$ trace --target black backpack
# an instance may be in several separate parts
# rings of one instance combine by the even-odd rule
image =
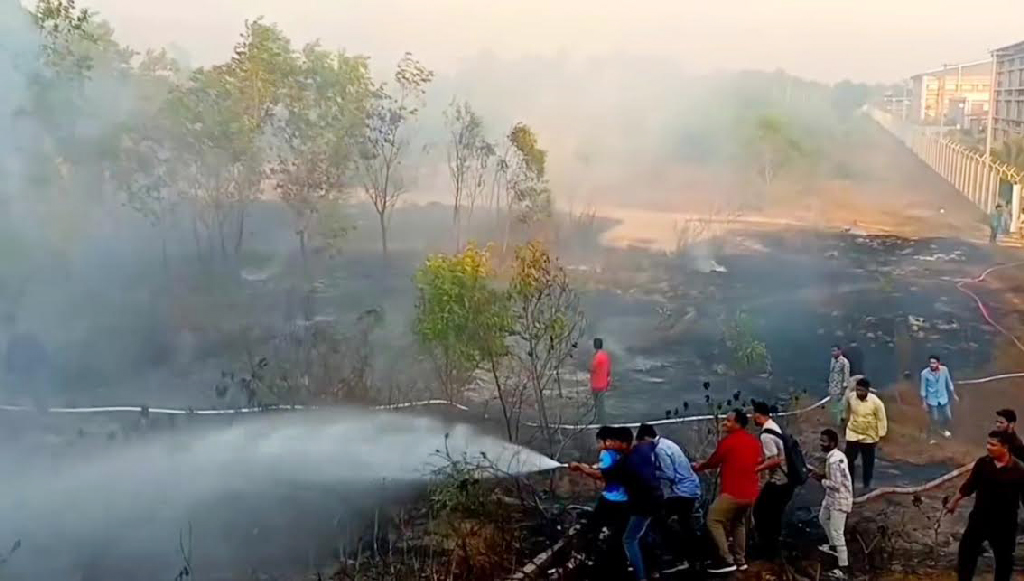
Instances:
[[[808,479],[809,473],[809,469],[799,442],[786,433],[764,428],[763,432],[774,436],[782,442],[784,451],[786,468],[784,472],[790,485],[795,486],[802,486]]]

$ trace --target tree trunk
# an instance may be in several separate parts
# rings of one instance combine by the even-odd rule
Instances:
[[[246,210],[244,207],[239,210],[239,221],[236,240],[235,242],[234,251],[236,257],[240,255],[243,245],[245,229]]]
[[[198,228],[197,218],[193,215],[192,222],[192,228],[197,260],[200,264],[203,263],[203,258],[202,247],[199,233]]]
[[[217,226],[221,252],[222,258],[226,263],[228,256],[224,225],[225,220],[222,216],[218,220],[218,226]]]
[[[497,363],[492,356],[490,363],[492,375],[495,382],[496,391],[500,402],[502,413],[506,428],[508,437],[511,442],[516,442],[518,438],[518,425],[513,436],[512,423],[502,384],[498,375],[497,368]]]
[[[387,227],[385,211],[378,212],[379,218],[382,249],[382,257],[386,260],[388,256]]]
[[[306,234],[305,229],[299,229],[296,233],[298,238],[300,249],[300,254],[303,266],[304,273],[308,279],[309,269],[306,240]]]
[[[460,224],[460,209],[457,203],[453,208],[453,227],[455,239],[455,252],[459,251],[461,247]]]

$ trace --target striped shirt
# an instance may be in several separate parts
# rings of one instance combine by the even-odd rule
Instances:
[[[853,498],[853,487],[849,469],[848,459],[842,451],[834,449],[827,455],[825,475],[821,482],[825,490],[825,495],[822,507],[848,513],[852,510]]]

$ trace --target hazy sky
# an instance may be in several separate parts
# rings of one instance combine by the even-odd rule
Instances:
[[[985,58],[987,50],[1024,39],[1024,0],[977,0],[967,3],[950,0],[644,0],[630,3],[618,0],[79,0],[79,4],[96,10],[113,23],[121,40],[136,48],[175,44],[185,49],[197,65],[226,58],[244,19],[262,15],[280,25],[293,39],[302,42],[320,37],[327,46],[370,55],[390,63],[408,49],[438,71],[452,70],[462,58],[489,49],[500,56],[545,55],[560,52],[580,56],[618,54],[667,56],[694,72],[738,68],[785,69],[796,74],[832,81],[846,77],[862,80],[893,80],[947,63]]]

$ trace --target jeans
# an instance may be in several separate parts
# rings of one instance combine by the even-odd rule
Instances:
[[[780,542],[782,531],[782,523],[785,510],[792,498],[795,489],[788,484],[781,484],[768,482],[764,486],[754,505],[753,510],[754,525],[757,538],[757,544],[762,558],[769,559],[774,559],[781,556]]]
[[[749,501],[742,501],[721,493],[709,508],[708,523],[708,529],[718,551],[723,564],[735,564],[740,567],[746,563],[746,521],[753,503]],[[733,552],[729,548],[728,537],[731,533],[733,540]]]
[[[934,405],[928,404],[930,420],[928,432],[929,436],[948,429],[952,419],[950,403]]]
[[[643,581],[647,580],[642,551],[640,548],[640,540],[646,532],[651,521],[652,517],[648,516],[637,516],[635,515],[630,517],[623,536],[622,540],[626,555],[629,562],[633,568],[635,578],[639,581]]]
[[[960,541],[958,555],[958,580],[969,581],[974,577],[982,543],[988,541],[995,560],[994,581],[1010,581],[1013,572],[1017,525],[1015,510],[1011,519],[1009,515],[1002,515],[998,518],[988,515],[983,516],[972,512],[967,526]]]
[[[592,391],[595,407],[595,413],[596,423],[603,425],[607,422],[607,420],[605,401],[607,392],[605,391]]]
[[[829,544],[836,549],[838,560],[839,567],[847,567],[849,563],[848,549],[846,544],[844,531],[848,513],[833,509],[828,508],[822,504],[819,515],[819,521],[828,536]]]
[[[695,564],[697,559],[698,537],[694,521],[694,511],[698,498],[671,496],[664,499],[660,513],[656,518],[657,532],[661,537],[661,544],[662,552],[676,559]]]
[[[848,441],[846,444],[845,453],[848,458],[851,480],[855,478],[856,461],[859,455],[863,455],[863,469],[862,480],[865,488],[870,488],[873,476],[875,457],[877,442],[870,443],[864,442],[852,442]]]

